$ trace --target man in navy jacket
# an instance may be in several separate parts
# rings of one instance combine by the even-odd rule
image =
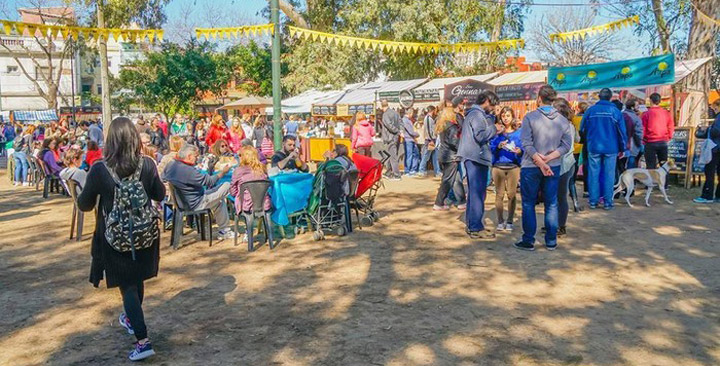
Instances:
[[[581,122],[580,134],[585,137],[588,154],[589,166],[588,170],[589,198],[590,208],[597,208],[601,191],[604,198],[604,208],[609,211],[613,206],[613,190],[617,158],[626,148],[627,135],[624,120],[621,111],[610,102],[612,91],[605,87],[599,94],[600,100],[586,111]]]
[[[471,238],[482,239],[488,239],[496,237],[494,233],[485,229],[483,224],[484,206],[488,181],[488,173],[492,163],[492,155],[489,145],[490,141],[503,130],[492,123],[488,115],[499,102],[499,98],[494,92],[487,90],[479,94],[476,102],[467,112],[463,125],[457,154],[461,159],[466,172],[468,187],[468,195],[466,217],[466,232]]]

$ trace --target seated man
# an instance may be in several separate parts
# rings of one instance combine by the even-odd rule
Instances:
[[[297,170],[303,172],[308,172],[309,168],[306,162],[305,163],[299,155],[299,151],[296,147],[296,137],[288,135],[283,138],[283,144],[282,149],[276,152],[273,156],[271,162],[271,166],[285,171],[290,170]]]
[[[229,170],[229,166],[224,167],[217,175],[202,174],[196,167],[199,151],[195,145],[185,144],[178,152],[178,157],[165,168],[163,179],[172,184],[178,197],[188,204],[190,210],[211,209],[219,229],[219,240],[235,238],[235,233],[231,230],[226,198],[230,189],[230,184],[226,183],[210,189],[206,189],[216,184]]]

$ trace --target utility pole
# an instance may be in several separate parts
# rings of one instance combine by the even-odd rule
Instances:
[[[279,0],[271,0],[271,21],[274,30],[272,44],[272,78],[273,108],[274,143],[276,151],[281,148],[282,143],[281,96],[281,66],[280,68],[281,39],[279,19]]]

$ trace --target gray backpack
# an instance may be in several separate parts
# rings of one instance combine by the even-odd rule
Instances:
[[[159,238],[159,231],[158,222],[159,214],[148,198],[140,178],[144,159],[141,160],[136,170],[131,176],[120,179],[115,172],[106,165],[108,171],[115,182],[115,187],[112,211],[105,213],[106,220],[105,237],[110,246],[118,252],[132,252],[132,257],[135,261],[135,251],[151,247],[155,240]]]

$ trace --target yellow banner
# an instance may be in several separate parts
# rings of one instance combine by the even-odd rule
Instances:
[[[255,25],[234,27],[218,28],[196,28],[195,30],[196,38],[200,39],[204,37],[206,40],[215,39],[227,39],[260,35],[270,35],[274,34],[274,24],[270,23],[269,24]]]
[[[38,30],[43,37],[60,38],[67,38],[71,36],[76,39],[81,35],[85,38],[90,39],[98,39],[101,37],[108,40],[111,35],[115,40],[119,42],[121,37],[126,41],[137,39],[139,35],[141,41],[147,37],[150,42],[154,42],[155,39],[162,41],[163,35],[163,30],[159,29],[141,30],[133,30],[106,28],[95,28],[55,25],[48,25],[32,23],[27,23],[4,20],[0,20],[2,27],[1,31],[6,35],[16,34],[19,35],[27,35],[32,36],[37,35]],[[125,37],[131,33],[134,34],[134,37]]]
[[[584,39],[585,37],[612,31],[620,30],[621,28],[634,25],[639,23],[639,16],[635,15],[624,19],[597,26],[566,32],[550,34],[549,36],[551,41],[556,42],[565,42],[577,39]]]
[[[416,54],[436,53],[445,52],[453,53],[460,52],[476,52],[490,50],[501,50],[516,49],[524,47],[524,40],[520,39],[512,39],[493,42],[462,43],[456,44],[427,43],[390,41],[363,38],[320,32],[292,26],[288,26],[289,32],[291,36],[306,40],[310,39],[321,42],[331,44],[355,47],[356,48],[389,51],[397,53]]]

